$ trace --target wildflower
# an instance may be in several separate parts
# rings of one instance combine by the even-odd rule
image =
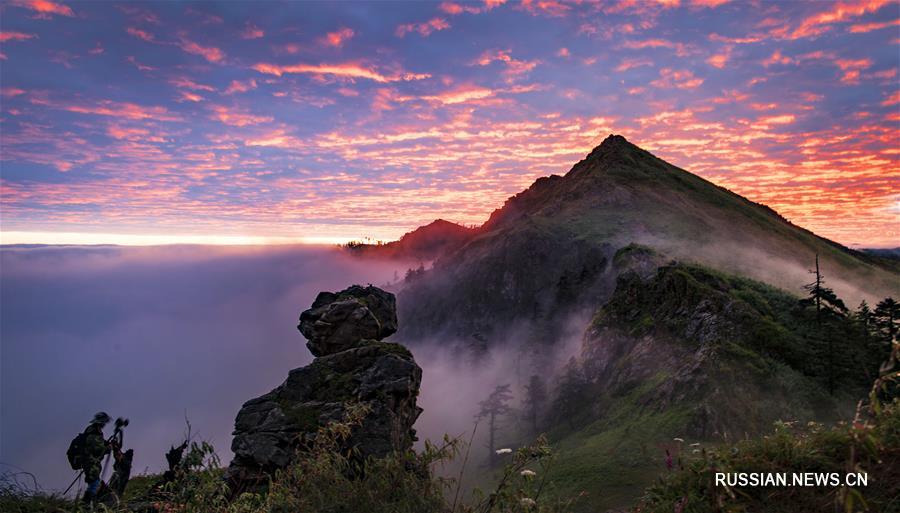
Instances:
[[[696,447],[700,446],[700,443],[693,443],[689,445],[692,447]]]
[[[520,475],[523,476],[528,477],[532,477],[536,475],[536,473],[534,471],[527,469],[520,471]]]
[[[701,452],[699,449],[694,449],[692,452],[692,453],[697,454]]]
[[[512,449],[508,448],[500,448],[502,449],[498,449],[494,452],[498,455],[508,454],[512,452]]]
[[[679,442],[683,443],[685,439],[677,437],[675,438],[673,438],[673,440]]]
[[[525,497],[520,500],[521,505],[525,507],[532,507],[536,505],[536,501],[533,499]]]

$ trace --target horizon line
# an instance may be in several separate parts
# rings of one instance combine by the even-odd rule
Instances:
[[[299,237],[236,235],[188,234],[138,234],[116,233],[32,231],[0,231],[0,246],[40,245],[45,246],[123,246],[139,247],[183,245],[226,246],[273,246],[296,245],[338,245],[359,239],[350,237],[332,236],[313,236]]]
[[[237,246],[342,245],[350,242],[361,241],[374,244],[391,242],[398,239],[382,240],[367,237],[325,236],[291,237],[279,236],[229,235],[193,234],[134,234],[83,232],[21,231],[0,231],[0,247],[25,246],[109,246],[142,247],[188,245],[213,246]],[[857,243],[847,244],[834,241],[850,249],[900,249],[898,245],[888,245]]]

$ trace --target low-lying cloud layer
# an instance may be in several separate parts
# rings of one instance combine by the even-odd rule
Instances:
[[[384,284],[402,265],[353,260],[329,248],[304,247],[258,248],[213,248],[193,246],[144,248],[82,247],[3,248],[0,258],[0,335],[2,350],[0,361],[0,463],[34,473],[44,488],[64,489],[74,476],[64,457],[68,442],[100,410],[132,419],[125,436],[126,445],[136,449],[134,472],[163,467],[165,449],[182,439],[186,414],[196,434],[213,442],[225,462],[229,460],[233,419],[242,403],[282,383],[289,369],[307,364],[312,358],[295,326],[300,312],[309,307],[318,291],[341,289],[353,283]]]

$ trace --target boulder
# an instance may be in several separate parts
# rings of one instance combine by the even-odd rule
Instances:
[[[394,295],[373,286],[363,287],[355,285],[337,293],[321,292],[316,298],[311,308],[301,314],[298,328],[307,340],[307,347],[314,356],[324,356],[352,348],[367,340],[381,340],[397,331],[396,299]]]
[[[366,407],[366,414],[347,440],[348,448],[354,448],[361,457],[383,457],[394,451],[409,450],[416,439],[413,424],[422,411],[416,404],[423,373],[411,354],[403,345],[379,341],[397,330],[395,299],[393,295],[375,287],[354,286],[338,293],[320,292],[311,308],[301,314],[299,330],[309,339],[308,348],[317,356],[310,365],[290,371],[285,382],[270,392],[245,403],[237,415],[232,446],[234,458],[226,476],[236,490],[245,489],[263,483],[272,471],[289,466],[296,454],[314,441],[319,427],[344,418],[348,405],[360,404]]]

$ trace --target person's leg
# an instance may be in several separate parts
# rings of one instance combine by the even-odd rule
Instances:
[[[89,463],[84,470],[85,480],[87,487],[83,498],[84,502],[92,502],[98,491],[100,484],[100,480],[101,466],[97,463]]]

